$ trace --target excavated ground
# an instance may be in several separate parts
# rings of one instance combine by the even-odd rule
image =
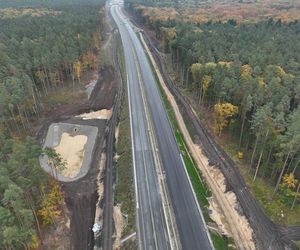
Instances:
[[[86,175],[82,178],[73,182],[61,182],[62,188],[65,194],[65,200],[70,216],[70,239],[71,245],[69,249],[79,250],[92,249],[94,236],[91,229],[94,223],[96,203],[98,198],[97,189],[97,178],[99,170],[99,163],[101,158],[101,154],[104,149],[106,136],[107,136],[106,130],[108,125],[108,120],[104,119],[84,119],[74,116],[93,111],[97,111],[103,109],[112,109],[117,91],[118,83],[115,77],[114,70],[111,66],[104,66],[99,73],[99,78],[93,90],[89,99],[74,100],[74,104],[62,105],[55,109],[48,112],[44,117],[39,128],[36,133],[37,138],[42,145],[50,124],[60,122],[93,126],[98,127],[98,131],[92,156],[91,165]]]

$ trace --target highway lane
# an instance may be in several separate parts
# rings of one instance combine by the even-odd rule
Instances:
[[[176,222],[180,237],[181,243],[183,249],[213,249],[210,237],[199,206],[197,201],[184,165],[181,154],[176,141],[174,134],[161,98],[161,96],[146,55],[140,42],[127,20],[122,14],[119,6],[113,6],[112,9],[120,31],[125,52],[127,71],[141,76],[140,84],[144,85],[147,102],[149,106],[151,118],[154,125],[156,135],[159,149],[159,153],[166,173],[166,179],[176,219]],[[141,70],[135,70],[127,61],[137,60]],[[127,51],[131,51],[133,47],[135,56],[130,55]],[[140,126],[140,120],[138,120],[138,126]],[[142,249],[149,249],[147,245],[147,248],[143,247]]]
[[[112,6],[111,13],[117,24],[120,32],[124,48],[126,63],[129,101],[133,154],[133,162],[134,166],[137,218],[138,236],[140,249],[170,249],[169,238],[167,232],[167,226],[163,208],[157,176],[155,170],[154,153],[149,134],[149,127],[146,118],[146,112],[143,99],[144,91],[140,83],[141,79],[140,70],[136,53],[133,47],[122,20],[118,16],[116,10],[117,6]]]

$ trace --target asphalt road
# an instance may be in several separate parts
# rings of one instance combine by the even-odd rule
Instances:
[[[183,249],[213,249],[212,244],[199,206],[192,188],[171,126],[165,109],[154,77],[146,55],[140,42],[126,18],[122,14],[118,5],[113,5],[111,8],[112,15],[116,22],[120,32],[124,49],[129,88],[130,112],[133,146],[133,152],[135,175],[136,179],[135,186],[136,191],[139,247],[141,249],[166,249],[170,248],[169,239],[166,227],[166,220],[163,213],[161,199],[155,167],[152,149],[148,131],[148,127],[146,118],[145,105],[149,107],[150,118],[154,126],[158,144],[158,148],[161,160],[166,173],[166,180],[174,212],[181,243]]]
[[[124,48],[128,81],[128,85],[130,109],[131,132],[133,136],[132,144],[133,152],[133,158],[135,173],[135,182],[138,229],[139,249],[169,249],[169,240],[167,234],[166,221],[163,213],[163,209],[157,177],[155,170],[154,158],[149,133],[149,128],[147,123],[143,97],[143,90],[140,81],[140,68],[137,60],[137,56],[127,32],[127,30],[119,17],[117,10],[117,6],[112,6],[112,14],[119,28]]]

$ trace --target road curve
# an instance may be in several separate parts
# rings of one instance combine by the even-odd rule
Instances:
[[[166,179],[174,212],[181,243],[183,249],[200,249],[207,250],[213,248],[209,234],[194,192],[185,168],[184,163],[165,109],[154,77],[146,55],[140,42],[130,25],[127,19],[122,14],[118,5],[113,5],[111,8],[112,15],[116,22],[120,32],[125,53],[126,68],[128,76],[129,93],[133,144],[133,156],[135,164],[137,210],[139,246],[140,249],[168,249],[170,244],[162,244],[168,241],[166,230],[166,224],[161,206],[161,199],[157,185],[157,176],[155,172],[155,165],[153,162],[152,150],[148,143],[149,137],[147,130],[148,128],[145,119],[145,105],[142,94],[145,94],[146,101],[150,111],[150,118],[154,126],[160,157],[166,173]],[[154,179],[149,182],[149,176]],[[148,201],[144,196],[148,196]]]

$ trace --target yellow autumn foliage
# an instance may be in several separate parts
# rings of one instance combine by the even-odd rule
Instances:
[[[255,23],[265,19],[266,17],[271,18],[274,20],[280,20],[287,23],[300,19],[299,4],[292,4],[288,1],[279,0],[281,8],[273,8],[276,1],[272,0],[267,1],[247,1],[247,4],[237,1],[231,2],[233,1],[202,1],[197,4],[190,6],[188,4],[182,8],[178,9],[178,14],[174,8],[163,8],[170,12],[167,16],[171,15],[173,11],[176,12],[176,18],[180,19],[181,22],[190,23],[205,23],[209,21],[217,22],[220,21],[224,23],[230,20],[235,20],[238,24],[243,23]],[[158,7],[149,7],[135,4],[134,9],[142,11],[142,16],[152,15],[152,18],[158,21],[163,21],[168,18],[164,14],[164,12],[158,10]]]
[[[75,75],[77,79],[80,79],[83,72],[83,65],[80,60],[78,60],[74,63],[74,67]]]
[[[283,184],[285,184],[288,188],[293,189],[295,189],[298,183],[298,180],[296,179],[294,174],[292,173],[288,174],[285,174],[283,178]]]
[[[217,64],[213,62],[209,62],[205,64],[205,68],[209,70],[214,70],[216,68]]]
[[[281,78],[286,74],[284,70],[283,71],[282,67],[278,66],[276,66],[276,76]]]
[[[96,58],[95,54],[91,51],[88,51],[83,55],[82,60],[84,67],[87,67],[91,69],[95,69],[96,65]]]
[[[252,69],[250,65],[247,64],[242,66],[241,77],[246,80],[250,78],[248,77],[250,77],[252,73]]]
[[[46,77],[46,75],[44,71],[40,70],[39,70],[35,72],[35,77],[40,81],[44,81]]]
[[[50,183],[51,188],[49,193],[45,194],[41,203],[40,208],[38,211],[39,218],[40,216],[42,220],[42,223],[44,226],[52,224],[61,214],[60,206],[64,196],[64,194],[60,189],[58,182],[54,181]],[[44,192],[45,187],[42,188],[43,192]]]
[[[241,151],[239,151],[238,154],[238,159],[242,160],[243,158],[244,160],[244,153]]]
[[[213,78],[209,75],[205,75],[203,78],[202,82],[203,86],[203,92],[206,93],[211,83],[212,79]]]
[[[193,80],[195,83],[200,81],[200,73],[203,66],[201,65],[203,64],[198,63],[194,63],[193,65],[192,63],[191,69]]]
[[[162,30],[167,41],[169,41],[175,38],[177,34],[176,32],[176,28],[175,27],[169,28],[162,27],[161,30]]]
[[[266,85],[266,84],[263,78],[261,77],[259,77],[258,80],[258,82],[261,87],[265,87]]]
[[[225,67],[226,66],[228,68],[230,68],[232,64],[232,62],[220,61],[216,64],[218,64]]]
[[[237,114],[238,114],[238,107],[230,103],[219,103],[215,104],[214,108],[216,116],[216,132],[220,135],[224,128],[226,128],[230,123],[231,118]]]
[[[60,11],[56,11],[45,8],[2,8],[4,9],[0,9],[0,19],[10,19],[19,17],[24,16],[40,17],[46,15],[56,16],[60,14],[61,13]]]
[[[39,239],[38,238],[36,234],[33,234],[31,238],[31,242],[30,249],[38,249],[40,245]]]
[[[135,9],[140,11],[142,12],[142,16],[146,18],[150,23],[154,23],[157,21],[165,21],[174,20],[177,18],[178,12],[172,7],[153,7],[138,5],[136,5]]]

